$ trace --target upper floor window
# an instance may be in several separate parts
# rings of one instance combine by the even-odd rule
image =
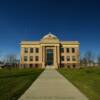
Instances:
[[[28,60],[27,56],[24,56],[24,61],[27,61]]]
[[[33,56],[30,56],[30,61],[33,61]]]
[[[39,53],[39,48],[34,49],[36,50],[36,53]]]
[[[33,53],[33,48],[30,48],[30,53]]]
[[[28,48],[24,48],[24,52],[27,53],[28,53]]]
[[[76,57],[74,56],[72,56],[72,61],[76,61]]]
[[[61,56],[61,61],[64,61],[64,56]]]
[[[64,48],[61,48],[61,52],[63,53],[64,52]]]
[[[72,48],[72,53],[75,53],[75,48]]]
[[[69,48],[66,48],[66,52],[69,53]]]
[[[70,56],[67,56],[67,61],[70,61]]]
[[[35,56],[35,61],[39,61],[39,57],[37,56]]]

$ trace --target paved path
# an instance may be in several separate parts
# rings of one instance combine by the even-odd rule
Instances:
[[[21,97],[19,100],[89,100],[75,87],[66,79],[58,72],[54,69],[45,69],[45,70],[38,78],[30,87]]]

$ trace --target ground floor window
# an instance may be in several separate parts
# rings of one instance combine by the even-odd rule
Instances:
[[[32,68],[33,66],[33,64],[29,64],[31,65],[28,67]]]
[[[38,64],[35,64],[36,69],[38,66]]]
[[[77,65],[73,64],[73,68],[77,67],[75,66]]]
[[[61,64],[61,68],[65,67],[64,66],[64,64]]]
[[[26,68],[27,68],[28,65],[27,64],[23,64],[23,67]]]
[[[70,65],[67,65],[67,68],[70,68]]]

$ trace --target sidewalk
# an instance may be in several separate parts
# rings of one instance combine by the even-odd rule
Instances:
[[[85,95],[84,95],[74,86],[66,79],[58,72],[54,69],[45,69],[45,70],[38,78],[30,87],[21,97],[21,98],[18,99],[20,100],[88,100]]]

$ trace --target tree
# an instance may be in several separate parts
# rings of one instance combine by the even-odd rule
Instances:
[[[97,62],[100,67],[100,54],[97,58]]]
[[[16,55],[14,54],[10,54],[5,56],[4,61],[6,65],[14,67],[18,65],[18,60]]]
[[[94,53],[90,52],[92,51],[87,51],[84,55],[83,60],[87,67],[88,66],[93,66],[95,61],[94,60],[95,56]]]
[[[85,65],[86,67],[86,60],[81,53],[80,58],[80,66],[84,66]]]
[[[83,66],[87,66],[87,61],[85,57],[84,57],[80,60],[80,64]]]

